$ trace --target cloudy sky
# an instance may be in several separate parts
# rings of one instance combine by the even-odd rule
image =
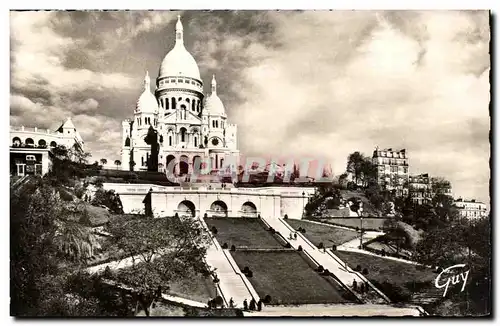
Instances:
[[[134,12],[11,12],[11,72],[10,125],[37,126],[41,128],[57,128],[66,117],[72,117],[94,159],[120,160],[121,121],[132,116],[146,69],[155,79],[162,59],[174,44],[174,29],[177,13],[183,16],[186,47],[196,58],[207,92],[212,74],[217,74],[218,93],[225,104],[230,121],[239,125],[239,144],[241,152],[247,155],[264,155],[324,157],[330,162],[335,174],[343,173],[348,153],[358,150],[370,156],[375,147],[406,148],[410,156],[410,173],[429,173],[447,178],[452,182],[455,194],[489,202],[489,107],[490,33],[488,11],[373,12],[369,11],[263,11],[201,12],[140,11]]]

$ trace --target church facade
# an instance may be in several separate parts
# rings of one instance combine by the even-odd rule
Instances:
[[[182,22],[179,15],[176,27],[176,38],[174,47],[164,58],[160,66],[154,92],[151,92],[151,81],[147,71],[144,80],[144,89],[137,102],[133,117],[122,122],[122,146],[121,150],[122,170],[148,170],[148,164],[152,158],[151,141],[147,138],[148,132],[155,131],[157,142],[153,148],[157,148],[158,170],[179,175],[191,174],[194,169],[201,167],[206,171],[220,171],[223,167],[227,169],[227,162],[239,162],[239,153],[237,142],[237,125],[229,123],[223,103],[217,94],[217,83],[214,75],[211,81],[211,93],[205,96],[198,66],[195,60],[185,47]]]

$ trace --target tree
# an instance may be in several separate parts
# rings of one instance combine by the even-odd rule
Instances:
[[[106,165],[107,163],[107,159],[105,158],[101,158],[100,161],[101,165]]]
[[[31,188],[26,187],[21,191],[11,192],[10,208],[11,214],[10,218],[11,234],[10,252],[11,284],[11,314],[17,316],[38,316],[50,313],[44,310],[44,304],[51,293],[47,292],[49,288],[58,286],[56,276],[62,274],[61,263],[81,257],[86,247],[95,245],[95,239],[91,236],[88,228],[79,226],[73,221],[68,220],[71,215],[65,203],[60,199],[57,188],[53,186],[51,178],[47,177],[37,181]]]
[[[127,221],[110,226],[109,232],[114,235],[113,240],[117,247],[131,256],[138,256],[139,258],[133,260],[132,268],[121,270],[117,277],[119,281],[134,287],[139,294],[135,297],[137,304],[141,305],[149,317],[152,305],[156,299],[158,287],[167,288],[170,281],[187,273],[201,273],[207,271],[203,261],[210,239],[198,221],[190,218],[171,218],[145,219],[138,219]]]
[[[376,183],[377,170],[377,166],[373,164],[370,158],[357,151],[350,154],[347,159],[347,164],[346,171],[350,173],[354,176],[356,185],[361,185],[365,187],[375,182]]]
[[[355,179],[355,183],[358,184],[358,180],[362,177],[363,170],[365,162],[365,158],[364,155],[357,151],[348,155],[346,171],[352,173]]]
[[[121,161],[119,160],[115,160],[114,163],[116,165],[117,169],[118,170],[121,165]]]

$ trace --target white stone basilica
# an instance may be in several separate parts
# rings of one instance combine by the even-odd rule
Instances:
[[[211,82],[211,94],[205,97],[203,93],[203,85],[198,66],[194,58],[185,48],[183,38],[183,26],[178,15],[175,45],[162,61],[156,81],[156,88],[153,95],[150,88],[150,78],[147,72],[144,81],[144,90],[137,102],[133,120],[128,119],[122,122],[122,146],[121,153],[123,170],[147,170],[147,163],[151,154],[151,146],[144,141],[151,125],[158,133],[159,150],[158,161],[160,171],[165,171],[168,166],[172,166],[172,160],[175,160],[175,173],[179,175],[192,173],[195,160],[201,159],[205,162],[210,162],[211,170],[220,170],[224,165],[224,161],[231,156],[238,161],[239,153],[237,143],[237,125],[228,123],[224,105],[217,94],[217,83],[214,75]]]

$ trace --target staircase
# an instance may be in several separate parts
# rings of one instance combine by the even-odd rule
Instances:
[[[208,265],[215,269],[215,272],[219,280],[219,289],[227,307],[232,297],[235,307],[242,308],[245,298],[249,303],[252,298],[257,302],[260,300],[256,292],[244,274],[242,274],[232,257],[229,251],[222,249],[216,238],[211,234],[204,220],[200,217],[200,221],[212,238],[212,242],[207,251],[206,262]]]
[[[263,218],[264,222],[273,228],[284,236],[294,249],[298,249],[300,245],[303,251],[314,260],[335,275],[335,276],[344,286],[347,289],[364,302],[375,303],[388,303],[391,301],[371,284],[368,284],[373,288],[367,293],[362,295],[358,292],[353,291],[352,288],[353,281],[356,280],[357,284],[365,283],[368,281],[361,275],[351,270],[339,259],[331,255],[331,253],[327,250],[320,250],[299,232],[296,231],[282,219],[276,218]],[[298,236],[296,240],[288,240],[287,236],[290,232],[297,233]]]

